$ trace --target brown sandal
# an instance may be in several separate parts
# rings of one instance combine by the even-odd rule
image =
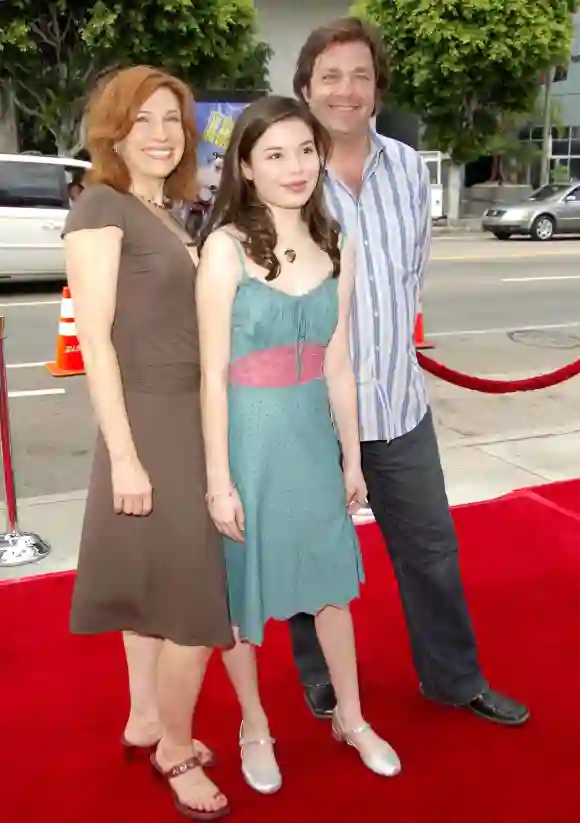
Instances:
[[[156,751],[159,741],[146,745],[142,745],[130,743],[123,734],[121,738],[121,744],[124,757],[127,762],[138,762],[150,758],[150,755]],[[200,759],[200,764],[203,769],[211,768],[216,765],[217,759],[215,754],[212,750],[208,750],[208,752],[205,756],[201,755],[197,755]]]
[[[182,816],[190,820],[209,821],[214,821],[222,818],[230,814],[231,809],[228,803],[222,808],[212,811],[207,811],[195,808],[183,803],[179,798],[178,794],[169,781],[182,775],[191,770],[198,768],[202,768],[199,757],[194,755],[167,770],[162,769],[157,760],[155,753],[151,753],[150,759],[155,775],[166,779],[172,794],[175,806]],[[216,798],[223,795],[218,789],[214,796]]]

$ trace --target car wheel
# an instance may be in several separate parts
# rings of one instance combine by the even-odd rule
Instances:
[[[509,240],[512,234],[508,231],[503,231],[499,230],[497,231],[493,231],[494,236],[499,240]]]
[[[531,235],[534,240],[544,241],[552,239],[555,231],[555,221],[550,215],[539,215],[534,221],[531,228]]]

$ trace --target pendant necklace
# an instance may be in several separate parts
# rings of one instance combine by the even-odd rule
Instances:
[[[166,210],[166,203],[160,204],[145,197],[141,195],[137,194],[137,196],[141,201],[154,207],[157,209],[164,211]]]
[[[289,249],[284,250],[284,255],[286,259],[289,263],[293,263],[295,261],[296,257],[296,251],[293,249]]]

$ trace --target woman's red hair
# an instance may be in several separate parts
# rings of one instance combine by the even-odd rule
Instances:
[[[197,152],[197,134],[194,112],[195,101],[190,90],[182,81],[163,71],[149,66],[141,65],[120,70],[111,75],[107,75],[99,84],[88,103],[86,122],[86,146],[89,151],[92,167],[87,177],[88,184],[101,183],[107,184],[120,191],[128,191],[131,183],[129,171],[121,156],[113,149],[131,130],[141,107],[159,88],[170,89],[179,101],[185,140],[185,148],[181,161],[166,180],[165,195],[172,200],[193,200],[196,192]]]

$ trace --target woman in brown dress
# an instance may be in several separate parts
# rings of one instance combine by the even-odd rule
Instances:
[[[178,808],[186,817],[205,820],[223,816],[229,811],[228,802],[202,770],[214,760],[211,751],[190,737],[193,712],[212,648],[232,646],[221,541],[209,518],[205,502],[205,472],[199,408],[200,369],[194,297],[195,252],[187,236],[165,207],[169,199],[189,199],[195,182],[196,144],[192,97],[184,84],[160,71],[142,65],[118,72],[98,89],[89,106],[87,116],[87,144],[93,164],[85,190],[75,202],[65,225],[66,267],[75,307],[77,329],[99,430],[86,509],[71,617],[73,633],[123,632],[129,676],[131,707],[122,742],[128,755],[149,752],[156,771],[168,779]]]

